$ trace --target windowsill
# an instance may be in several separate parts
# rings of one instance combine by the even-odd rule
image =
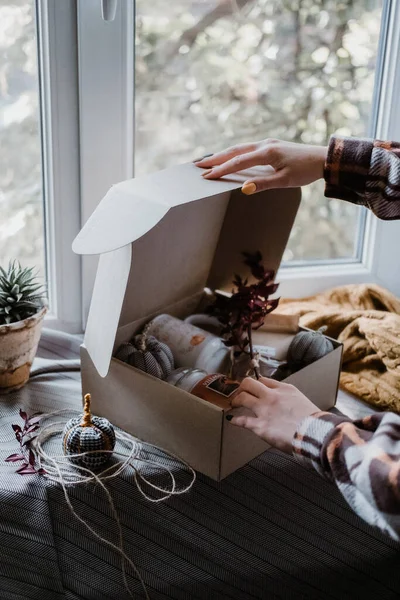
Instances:
[[[57,318],[54,314],[48,313],[45,318],[43,324],[44,328],[61,331],[65,333],[72,334],[83,334],[82,326],[82,322],[78,321],[73,323],[66,323]]]
[[[312,264],[303,263],[303,264],[298,263],[292,266],[290,265],[282,265],[278,272],[278,276],[281,281],[295,277],[301,277],[316,276],[327,277],[340,275],[344,276],[351,275],[368,274],[369,270],[361,262],[355,261],[354,262],[346,261],[341,262],[337,261],[331,261],[331,262]]]
[[[368,404],[358,397],[344,390],[340,389],[338,393],[337,401],[335,408],[337,409],[346,416],[352,419],[358,419],[363,418],[375,412],[379,411],[379,409]]]
[[[307,297],[331,288],[348,284],[365,283],[370,283],[376,281],[370,269],[361,263],[338,263],[334,264],[288,267],[285,266],[279,269],[276,280],[280,283],[279,294],[284,297],[292,298]]]

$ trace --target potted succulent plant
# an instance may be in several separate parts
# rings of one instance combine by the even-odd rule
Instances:
[[[39,342],[43,318],[47,310],[44,288],[38,279],[33,268],[22,268],[18,261],[9,262],[7,271],[0,266],[0,393],[7,393],[22,387],[29,378],[31,365],[35,356]]]

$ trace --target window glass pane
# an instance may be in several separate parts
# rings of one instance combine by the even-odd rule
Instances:
[[[36,266],[41,275],[45,274],[44,251],[44,232],[40,133],[39,114],[38,73],[34,0],[16,0],[12,2],[0,0],[0,140],[2,149],[0,167],[0,265],[7,265],[9,260],[18,259],[25,266]]]
[[[333,132],[362,137],[367,134],[371,108],[382,4],[379,0],[295,0],[291,1],[269,0],[178,0],[168,3],[163,0],[136,0],[136,173],[140,174],[192,159],[236,143],[275,137],[290,141],[325,144]],[[349,258],[355,257],[362,210],[348,203],[323,198],[323,182],[303,188],[303,201],[284,257],[285,261]]]

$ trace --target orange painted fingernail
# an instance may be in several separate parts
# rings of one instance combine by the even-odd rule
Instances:
[[[256,184],[251,182],[243,185],[241,189],[242,193],[249,195],[253,194],[257,189]]]

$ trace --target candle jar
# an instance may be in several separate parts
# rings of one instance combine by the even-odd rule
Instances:
[[[184,320],[185,323],[189,323],[217,336],[220,337],[222,326],[219,320],[215,317],[202,313],[195,314],[191,315]]]
[[[185,367],[181,367],[173,371],[166,380],[166,382],[177,387],[186,391],[190,392],[193,387],[196,383],[202,379],[207,375],[206,371],[201,369]]]
[[[199,369],[188,369],[182,368],[173,371],[166,381],[196,396],[223,408],[230,408],[231,401],[238,392],[240,382],[230,379],[221,373],[208,374]]]

